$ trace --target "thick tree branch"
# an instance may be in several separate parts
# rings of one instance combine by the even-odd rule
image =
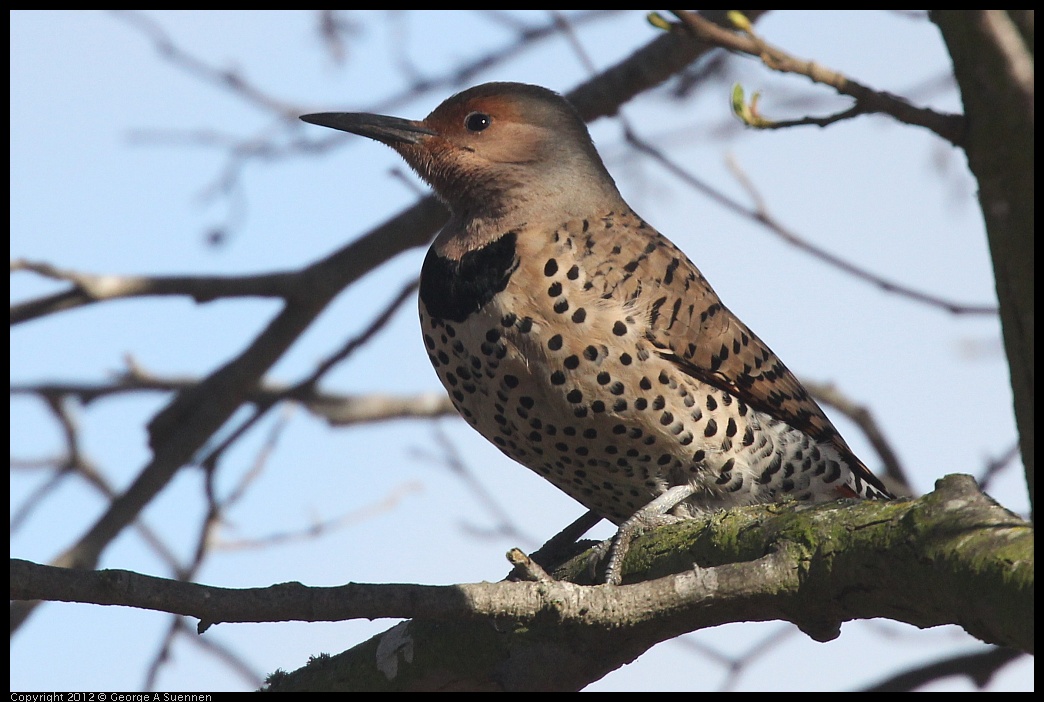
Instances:
[[[268,681],[272,690],[576,690],[635,659],[652,645],[672,636],[723,621],[753,621],[763,617],[789,619],[824,638],[832,634],[841,620],[882,615],[923,627],[952,622],[992,641],[981,627],[1019,631],[1017,649],[1033,650],[1033,620],[1024,614],[1033,608],[1033,528],[980,493],[968,476],[951,476],[939,482],[936,491],[914,502],[834,504],[796,510],[774,506],[742,508],[662,529],[635,542],[624,569],[643,570],[644,577],[688,569],[693,559],[701,565],[704,578],[728,572],[714,566],[735,558],[757,559],[785,540],[803,555],[790,564],[798,574],[796,591],[782,588],[764,600],[736,598],[737,611],[731,612],[725,598],[704,609],[698,604],[666,613],[662,620],[605,630],[560,620],[557,609],[524,625],[506,622],[416,620],[405,622],[337,656],[320,656],[293,673],[276,672]],[[779,575],[779,582],[795,582],[767,565],[761,572],[742,572],[758,581]],[[738,586],[750,595],[757,586],[746,582]],[[699,581],[686,575],[678,583]],[[672,582],[669,575],[657,582]]]
[[[986,226],[998,297],[1004,342],[1010,369],[1016,419],[1031,504],[1034,498],[1034,393],[1035,340],[1034,291],[1035,190],[1034,185],[1035,132],[1032,33],[1028,43],[1020,28],[1018,11],[1011,15],[1002,10],[953,11],[932,11],[929,16],[938,25],[951,56],[968,119],[967,136],[963,143],[971,170],[977,181],[980,205]]]
[[[481,640],[493,637],[507,656],[551,650],[577,639],[609,655],[571,655],[546,674],[509,676],[516,684],[541,685],[552,679],[557,687],[578,668],[596,677],[571,682],[577,688],[636,657],[655,643],[687,632],[734,621],[790,620],[818,641],[836,637],[844,620],[884,617],[924,627],[956,623],[981,640],[1033,651],[1032,601],[1033,597],[1033,529],[982,494],[966,475],[941,479],[936,491],[916,501],[837,503],[814,506],[763,505],[722,512],[666,528],[637,542],[625,565],[629,579],[652,578],[620,587],[577,585],[562,581],[479,583],[449,586],[353,584],[330,588],[310,588],[295,582],[239,591],[167,580],[124,571],[77,571],[11,560],[11,597],[133,606],[197,617],[201,630],[217,622],[332,621],[354,618],[409,617],[422,620],[398,627],[382,636],[415,637],[418,631],[441,631],[441,645],[461,645],[456,633],[487,629]],[[417,683],[404,677],[386,684],[399,690]],[[495,667],[532,664],[501,659]],[[404,674],[410,661],[400,661]]]

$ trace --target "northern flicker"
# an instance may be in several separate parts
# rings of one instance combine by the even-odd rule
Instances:
[[[889,498],[888,491],[852,451],[808,392],[767,346],[723,304],[699,270],[679,248],[640,218],[625,202],[595,148],[583,121],[567,100],[546,88],[518,83],[488,83],[455,94],[420,122],[357,112],[303,115],[302,120],[375,139],[395,149],[449,207],[451,218],[432,243],[422,266],[419,293],[422,338],[432,364],[462,417],[506,455],[533,470],[591,510],[620,526],[638,515],[678,518],[713,509],[787,499],[822,501],[842,497]]]

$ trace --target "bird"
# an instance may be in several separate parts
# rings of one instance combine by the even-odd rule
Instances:
[[[842,498],[893,498],[883,484],[854,453],[810,394],[770,348],[726,307],[691,259],[628,206],[598,153],[584,121],[566,98],[548,88],[522,83],[492,81],[450,96],[421,121],[364,113],[320,113],[301,116],[304,121],[370,138],[391,147],[433,190],[451,214],[433,241],[421,266],[418,297],[422,340],[430,361],[461,417],[508,457],[535,472],[598,515],[621,527],[620,544],[629,540],[624,531],[738,506],[790,500],[819,502]],[[616,553],[607,579],[618,581],[619,557]]]

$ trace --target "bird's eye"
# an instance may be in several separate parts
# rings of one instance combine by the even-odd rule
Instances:
[[[472,132],[481,132],[491,125],[491,119],[489,115],[481,112],[472,112],[465,119],[465,127]]]

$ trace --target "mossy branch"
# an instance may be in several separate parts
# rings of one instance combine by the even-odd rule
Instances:
[[[11,598],[119,604],[197,617],[202,631],[218,622],[335,621],[356,618],[407,617],[415,619],[337,656],[319,659],[296,673],[280,676],[280,686],[316,689],[316,666],[336,666],[338,686],[369,688],[381,677],[385,689],[416,689],[431,684],[435,672],[461,689],[539,687],[577,689],[637,657],[654,644],[683,633],[730,622],[790,620],[817,641],[833,639],[844,621],[881,617],[925,627],[954,623],[984,641],[1033,652],[1033,528],[980,492],[970,476],[950,476],[939,481],[935,491],[917,500],[840,502],[817,505],[780,504],[745,507],[666,527],[635,541],[625,566],[625,586],[585,586],[566,581],[478,583],[449,586],[350,584],[333,588],[310,588],[295,582],[241,591],[166,580],[124,571],[87,571],[49,567],[17,560],[11,561]],[[583,557],[555,575],[582,572]],[[363,665],[374,677],[342,674]],[[371,649],[385,651],[383,668]]]

